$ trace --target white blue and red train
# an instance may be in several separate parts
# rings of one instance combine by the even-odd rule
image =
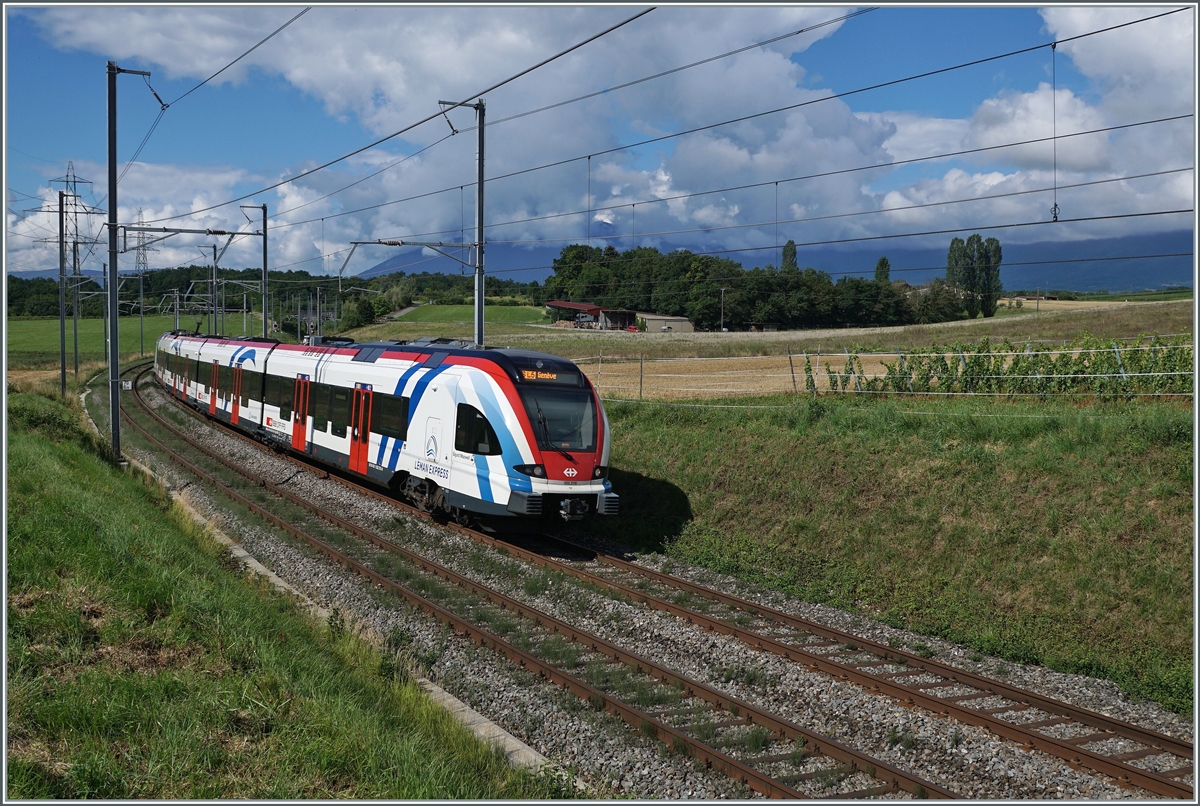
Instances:
[[[553,513],[572,521],[590,514],[617,515],[619,500],[608,479],[609,427],[601,402],[586,376],[570,360],[537,352],[479,347],[466,342],[438,339],[360,343],[329,338],[315,345],[292,345],[261,338],[228,339],[172,330],[158,338],[154,374],[164,389],[190,405],[266,443],[302,454],[382,483],[428,512],[442,512],[464,523],[473,515],[534,516]]]

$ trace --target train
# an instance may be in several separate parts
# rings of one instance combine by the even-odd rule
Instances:
[[[228,338],[173,329],[156,341],[154,377],[168,395],[280,451],[292,452],[381,484],[421,510],[465,524],[483,518],[561,518],[567,521],[619,514],[619,497],[609,481],[610,430],[600,398],[585,374],[570,360],[541,352],[480,346],[470,342],[440,338],[364,342],[328,337],[297,345],[259,337]]]

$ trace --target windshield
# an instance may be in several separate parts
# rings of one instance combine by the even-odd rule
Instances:
[[[525,387],[520,392],[540,449],[592,452],[596,450],[596,408],[590,389],[541,387],[536,389]]]

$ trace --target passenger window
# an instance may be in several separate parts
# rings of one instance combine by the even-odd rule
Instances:
[[[501,449],[496,434],[484,415],[469,404],[459,404],[457,410],[455,441],[456,450],[468,453],[482,455],[500,455]]]
[[[329,407],[330,387],[325,384],[312,384],[311,389],[313,427],[315,431],[327,432],[329,419]]]
[[[295,379],[281,377],[277,379],[279,386],[279,398],[280,418],[286,421],[291,419],[292,415],[292,405]]]
[[[332,436],[342,437],[346,436],[346,429],[349,416],[350,398],[350,391],[344,388],[332,387],[332,397],[330,413],[331,431]]]
[[[372,430],[390,438],[402,441],[407,438],[408,411],[409,398],[383,394],[375,394],[373,415]]]
[[[220,396],[223,401],[229,401],[232,395],[233,379],[233,367],[226,365],[222,365],[219,371],[219,378]]]

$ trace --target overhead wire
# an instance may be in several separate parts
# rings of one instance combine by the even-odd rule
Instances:
[[[147,75],[142,78],[160,105],[159,112],[134,154],[127,163],[117,180],[119,184],[136,160],[160,123],[167,109],[207,83],[231,67],[286,28],[301,16],[308,12],[312,7],[307,7],[231,62],[168,104],[162,100],[150,85]]]
[[[725,125],[863,92],[1021,54],[1069,41],[1099,34],[1166,16],[1187,9],[1177,9],[1172,11],[1059,40],[988,57],[899,79],[745,116],[588,154],[487,178],[484,182],[492,182],[591,158]],[[1001,145],[962,150],[939,155],[891,162],[730,187],[689,194],[679,194],[668,197],[638,200],[638,204],[673,200],[701,195],[753,188],[780,182],[797,181],[877,168],[883,169],[925,161],[968,155],[1003,148],[1054,141],[1059,137],[1071,137],[1191,117],[1190,114],[1122,126],[1108,127],[1069,134],[1038,138]],[[345,216],[428,197],[454,189],[449,187],[338,213],[337,216]],[[311,221],[289,222],[278,226],[291,226],[312,222]],[[631,204],[627,203],[599,209],[615,209]],[[554,214],[550,217],[581,214]]]
[[[592,42],[653,11],[652,6],[542,61],[480,91],[469,94],[465,99],[446,109],[439,111],[369,144],[294,176],[255,191],[221,203],[174,216],[157,219],[146,223],[159,223],[189,216],[226,206],[291,183],[350,158],[418,127],[441,116],[450,109],[468,104],[470,99],[479,97],[503,86]]]
[[[748,51],[759,48],[876,10],[878,7],[857,10],[849,14],[819,23],[684,65],[601,90],[512,115],[492,121],[489,125],[494,126],[617,91]],[[327,198],[384,172],[399,163],[399,161],[320,198]],[[477,127],[471,126],[461,129],[452,128],[451,135],[473,131]],[[444,137],[436,142],[416,153],[418,154],[444,141],[448,137]],[[282,215],[300,208],[296,207],[278,214]]]
[[[1069,219],[1061,218],[1056,222],[1040,220],[1002,224],[977,225],[925,231],[844,238],[838,238],[794,243],[797,248],[856,243],[968,232],[983,232],[995,230],[1040,226],[1050,223],[1080,223],[1095,221],[1114,220],[1194,213],[1194,207],[1181,209],[1093,216],[1083,216]],[[777,249],[774,245],[763,246],[743,247],[715,250],[696,251],[686,250],[690,256],[707,256],[742,253]],[[489,274],[557,268],[552,265],[496,270],[490,270]],[[561,263],[558,268],[564,267]]]
[[[591,209],[570,211],[488,224],[485,229],[546,220],[621,209],[636,204],[647,204],[675,201],[706,195],[752,189],[776,184],[808,180],[877,169],[884,169],[900,166],[1041,143],[1050,138],[1036,138],[1027,140],[913,158],[885,164],[872,164],[721,188],[652,198],[644,198]],[[346,216],[392,205],[421,199],[448,192],[456,188],[450,187],[351,210],[343,211],[316,218],[293,222],[282,222],[276,225],[277,229],[311,223],[321,219]],[[1063,138],[1076,137],[1156,124],[1194,117],[1191,113],[1178,116],[1071,133],[1057,136]],[[420,234],[421,236],[447,234],[456,230],[433,231]]]

